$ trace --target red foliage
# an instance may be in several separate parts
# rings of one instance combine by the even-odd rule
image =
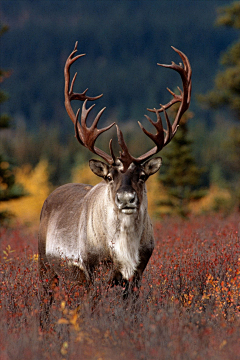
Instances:
[[[25,252],[33,253],[37,254],[37,249],[38,247],[37,242],[37,238],[36,234],[35,236],[25,228],[23,228],[19,226],[13,229],[11,228],[3,228],[5,227],[0,228],[0,237],[1,241],[0,246],[1,246],[0,251],[0,260],[2,260],[3,254],[3,250],[4,250],[10,245],[11,249],[14,250],[14,254],[12,251],[11,256],[18,256]]]
[[[214,309],[218,311],[220,306],[224,311],[224,315],[228,317],[230,308],[234,311],[239,309],[239,299],[238,295],[240,283],[239,274],[240,276],[240,259],[239,226],[239,215],[237,214],[225,220],[219,216],[209,218],[205,217],[193,218],[186,222],[172,219],[166,220],[161,224],[157,224],[155,228],[155,236],[157,240],[157,245],[151,263],[151,267],[155,274],[153,280],[155,296],[162,300],[171,298],[182,303],[182,305],[194,307],[201,311],[206,307],[206,302],[219,302],[218,307]]]
[[[239,213],[226,218],[220,216],[191,218],[187,221],[174,218],[166,218],[155,225],[156,248],[144,275],[140,297],[135,303],[122,301],[122,289],[118,287],[107,289],[103,274],[96,272],[96,282],[91,296],[86,294],[85,289],[77,286],[73,287],[62,279],[54,289],[55,301],[50,311],[51,327],[43,332],[39,326],[39,282],[36,257],[37,239],[20,229],[9,230],[1,229],[0,274],[0,360],[25,358],[48,359],[73,359],[77,358],[90,359],[205,359],[238,359],[240,350],[239,344],[240,318],[240,272]]]

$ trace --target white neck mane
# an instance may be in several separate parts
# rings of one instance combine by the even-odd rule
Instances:
[[[110,250],[110,252],[118,265],[119,263],[119,269],[125,279],[130,279],[133,275],[140,261],[139,254],[140,242],[144,228],[144,218],[147,212],[147,202],[143,201],[138,212],[130,215],[119,212],[109,198],[109,193],[107,187],[104,190],[105,194],[100,196],[95,202],[95,209],[98,208],[98,216],[94,220],[92,216],[91,227],[91,232],[93,236],[99,232],[94,231],[95,226],[99,226],[104,230],[104,234],[106,245]],[[94,240],[95,244],[97,245],[98,238]],[[90,218],[88,220],[90,223]]]

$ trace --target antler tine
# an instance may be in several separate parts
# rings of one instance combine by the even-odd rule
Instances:
[[[143,159],[146,160],[153,155],[159,152],[166,144],[166,143],[172,135],[172,131],[171,124],[167,114],[165,110],[164,113],[167,126],[167,130],[166,131],[163,127],[162,120],[158,110],[154,108],[157,118],[157,122],[153,122],[151,118],[147,115],[145,115],[145,116],[150,123],[156,128],[157,132],[156,134],[153,134],[148,131],[144,128],[140,122],[138,122],[142,130],[156,145],[153,149],[148,152],[140,157],[139,159]],[[165,138],[164,136],[164,131],[166,134]]]
[[[155,109],[157,117],[157,122],[153,122],[151,118],[147,115],[145,115],[145,116],[150,123],[156,128],[157,132],[156,134],[153,134],[148,131],[144,128],[140,122],[138,122],[139,125],[143,132],[156,144],[160,152],[160,149],[163,147],[164,143],[164,133],[163,129],[162,120],[159,113],[158,113],[156,109]]]
[[[74,49],[68,57],[66,61],[64,69],[65,83],[64,96],[65,94],[65,107],[70,118],[74,124],[76,137],[80,144],[84,146],[94,153],[101,157],[111,165],[115,160],[113,153],[111,142],[110,143],[110,150],[112,157],[100,149],[94,146],[96,140],[100,134],[106,131],[112,127],[116,123],[114,123],[104,128],[100,129],[96,128],[100,118],[105,109],[105,108],[99,111],[92,124],[88,129],[86,122],[88,115],[95,105],[90,106],[87,110],[86,106],[87,100],[96,100],[103,96],[102,94],[95,97],[91,97],[86,95],[88,88],[81,93],[73,93],[73,87],[76,79],[77,73],[75,73],[70,85],[70,67],[76,60],[85,55],[85,54],[76,55],[78,42],[76,42],[74,48]],[[84,101],[82,106],[81,121],[81,125],[78,120],[80,109],[78,109],[76,116],[72,108],[71,103],[72,100],[80,100]]]
[[[144,129],[140,123],[140,126],[144,133],[153,140],[156,145],[153,149],[149,151],[145,154],[138,158],[137,161],[140,159],[146,160],[146,159],[160,151],[163,147],[169,143],[175,134],[178,128],[180,120],[185,111],[189,108],[191,95],[191,75],[192,73],[190,64],[188,59],[186,55],[177,49],[172,46],[173,50],[177,52],[183,61],[183,65],[181,64],[178,65],[173,62],[172,61],[171,65],[159,64],[160,66],[172,69],[176,71],[180,74],[182,80],[183,86],[183,91],[178,87],[180,95],[176,94],[168,88],[167,89],[173,97],[167,104],[163,105],[158,109],[147,109],[147,110],[156,114],[157,118],[157,123],[153,122],[149,117],[145,115],[152,125],[154,125],[157,130],[157,135],[152,134]],[[179,102],[181,103],[174,121],[172,125],[169,120],[166,110],[174,104]],[[166,132],[163,128],[162,123],[160,116],[161,111],[162,113],[163,111],[167,126]],[[164,132],[166,133],[164,138]]]
[[[165,139],[168,139],[171,134],[171,126],[168,118],[166,118],[167,124],[167,134],[164,140],[164,131],[161,117],[158,110],[154,109],[157,117],[157,121],[153,122],[149,116],[145,115],[149,122],[156,128],[157,132],[155,135],[151,133],[144,128],[140,122],[138,123],[143,132],[157,145],[145,154],[137,158],[133,157],[129,152],[128,148],[124,140],[123,135],[121,131],[117,125],[117,130],[118,140],[119,144],[123,151],[119,153],[121,154],[119,158],[123,164],[123,171],[126,171],[129,166],[132,162],[138,164],[136,163],[141,163],[149,158],[161,150],[165,144]]]
[[[91,105],[90,108],[87,109],[86,106],[87,100],[85,100],[82,106],[81,119],[81,124],[83,128],[86,127],[86,123],[88,116],[90,112],[95,106],[95,104]]]
[[[113,161],[113,163],[116,163],[116,158],[113,151],[112,144],[112,139],[110,139],[109,143],[109,147],[110,151]]]
[[[122,132],[118,126],[119,125],[116,125],[117,131],[118,142],[122,150],[122,153],[120,150],[120,156],[117,158],[120,159],[123,165],[123,172],[125,172],[128,168],[131,163],[136,159],[134,158],[133,158],[129,152],[128,148],[124,140]]]
[[[73,86],[75,82],[77,74],[77,72],[76,72],[72,80],[69,92],[70,100],[81,100],[83,101],[87,99],[93,101],[98,99],[102,97],[103,95],[104,94],[97,95],[99,96],[91,97],[86,95],[88,88],[86,89],[81,93],[74,93],[73,90]],[[66,62],[64,71],[65,77],[65,86],[66,84],[66,80],[68,80],[68,89],[69,87],[70,79],[70,75],[69,73],[71,65],[77,60],[82,57],[86,55],[87,54],[80,54],[74,57],[73,57],[77,51],[78,41],[76,41],[74,48],[74,49],[70,55],[69,56]]]
[[[64,91],[65,99],[65,107],[70,118],[75,125],[75,123],[76,117],[73,110],[71,106],[71,101],[74,100],[81,100],[83,101],[87,99],[93,101],[98,99],[104,95],[102,94],[101,94],[95,97],[91,97],[86,95],[88,88],[86,89],[81,93],[74,93],[73,91],[73,87],[76,79],[77,73],[75,73],[70,85],[70,70],[71,66],[75,61],[84,56],[86,55],[84,54],[80,54],[74,57],[75,53],[76,55],[78,42],[76,41],[74,48],[74,49],[68,57],[66,61],[64,69],[65,85]]]
[[[74,125],[75,132],[75,136],[79,142],[80,144],[84,146],[84,143],[83,142],[80,133],[81,135],[81,127],[78,125],[80,125],[78,119],[80,111],[80,107],[77,111],[76,115],[76,119]]]
[[[82,106],[81,120],[81,124],[78,122],[78,117],[80,110],[79,108],[78,110],[75,123],[75,131],[76,137],[80,144],[84,146],[94,153],[100,156],[110,164],[114,163],[115,157],[111,156],[95,146],[94,147],[95,142],[100,134],[110,129],[115,123],[113,123],[106,127],[98,130],[97,125],[99,120],[102,114],[106,108],[101,109],[96,116],[91,126],[87,128],[86,122],[88,115],[95,105],[94,103],[90,108],[86,109],[87,100],[85,100]],[[112,156],[113,154],[112,149],[110,144],[110,150]]]
[[[172,49],[179,54],[183,62],[183,66],[181,63],[178,65],[173,62],[171,65],[162,64],[158,64],[158,65],[166,68],[170,68],[176,71],[180,74],[182,80],[183,86],[183,91],[178,87],[180,92],[180,96],[176,94],[169,89],[168,90],[174,98],[170,102],[160,108],[158,112],[162,112],[164,108],[166,110],[174,104],[178,102],[181,102],[178,112],[172,126],[173,130],[173,134],[175,133],[181,118],[183,114],[188,108],[190,104],[191,92],[191,85],[192,87],[191,78],[192,70],[188,58],[184,53],[172,46]]]

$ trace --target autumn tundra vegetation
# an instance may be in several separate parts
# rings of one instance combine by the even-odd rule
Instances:
[[[98,299],[92,311],[95,299],[90,299],[81,286],[72,287],[63,277],[54,289],[55,301],[50,310],[50,328],[46,331],[40,329],[39,324],[40,283],[37,262],[37,237],[28,233],[21,227],[11,229],[1,228],[1,241],[0,274],[1,278],[0,309],[0,359],[30,358],[35,359],[73,359],[77,358],[92,359],[228,359],[239,359],[239,343],[240,321],[239,317],[240,261],[239,234],[239,213],[233,213],[226,218],[221,214],[210,216],[192,216],[186,221],[181,218],[165,217],[156,223],[154,227],[156,246],[143,278],[140,296],[133,307],[130,302],[126,306],[120,295],[122,290],[108,287],[105,280],[106,275],[97,270],[94,285]]]

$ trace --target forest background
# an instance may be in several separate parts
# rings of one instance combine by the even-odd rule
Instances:
[[[86,163],[92,155],[83,149],[74,138],[74,129],[65,111],[63,93],[64,84],[63,71],[65,62],[77,39],[79,52],[88,54],[74,65],[74,71],[79,71],[74,91],[81,92],[88,87],[90,95],[105,94],[96,104],[97,110],[107,106],[100,127],[115,121],[120,125],[132,153],[136,156],[152,146],[137,127],[137,120],[148,126],[144,117],[148,108],[153,108],[169,101],[170,94],[166,90],[166,86],[174,90],[182,84],[179,75],[170,70],[157,67],[157,63],[179,62],[178,55],[170,48],[171,44],[189,56],[193,72],[193,84],[192,99],[187,124],[187,132],[193,161],[198,169],[198,181],[193,190],[204,190],[199,200],[193,199],[188,211],[198,212],[217,210],[228,211],[236,202],[239,177],[239,148],[234,145],[231,134],[239,131],[238,113],[225,108],[207,108],[199,99],[199,94],[204,94],[213,88],[216,75],[224,66],[220,64],[221,55],[235,42],[239,41],[239,29],[215,25],[220,7],[231,5],[233,1],[96,1],[45,1],[37,2],[29,0],[2,0],[0,4],[1,26],[6,25],[10,28],[1,38],[1,69],[8,70],[9,77],[1,84],[1,90],[9,94],[9,99],[1,104],[1,112],[11,115],[11,127],[0,132],[0,151],[5,157],[1,169],[16,165],[14,172],[17,183],[22,184],[26,197],[1,203],[0,210],[7,209],[17,215],[20,222],[37,223],[43,201],[54,187],[72,181],[91,183],[98,181],[90,172]],[[171,213],[174,202],[167,199],[164,182],[167,170],[167,168],[148,182],[150,214],[157,216],[161,213]],[[97,145],[106,150],[110,137],[116,141],[114,130],[99,140]],[[163,162],[168,163],[168,154],[162,151]]]

